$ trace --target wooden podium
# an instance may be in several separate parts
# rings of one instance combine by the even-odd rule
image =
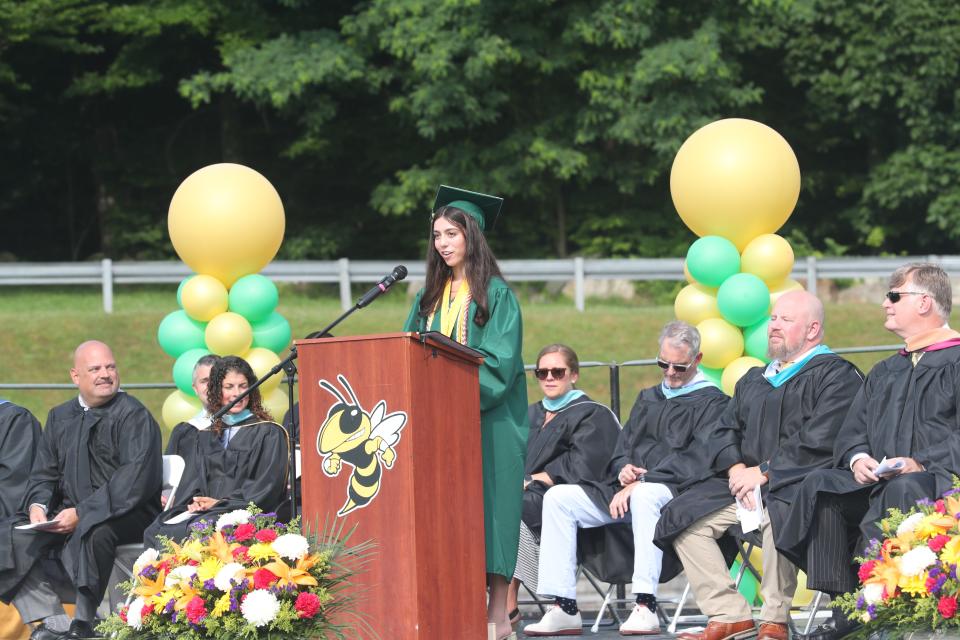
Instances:
[[[410,332],[297,341],[301,423],[303,521],[307,526],[340,517],[348,527],[358,524],[354,540],[373,539],[377,545],[375,555],[356,581],[363,594],[359,605],[382,640],[430,639],[483,640],[487,639],[484,534],[478,368],[482,359],[451,345]]]

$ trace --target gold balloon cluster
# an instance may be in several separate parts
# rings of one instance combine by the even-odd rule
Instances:
[[[274,283],[258,273],[274,258],[282,242],[285,225],[284,209],[278,193],[266,178],[252,169],[238,164],[222,163],[204,167],[185,179],[174,194],[168,211],[168,228],[172,243],[179,257],[196,273],[182,281],[177,293],[177,301],[181,308],[168,314],[161,322],[157,337],[161,348],[175,359],[173,377],[178,389],[169,395],[162,407],[163,421],[169,428],[192,417],[203,408],[191,386],[193,366],[205,354],[238,355],[250,364],[259,379],[280,362],[279,353],[288,347],[291,336],[290,324],[276,311],[278,292]],[[276,373],[260,387],[265,408],[279,421],[287,409],[286,396],[279,388],[282,376]]]
[[[744,119],[723,119],[704,126],[689,137],[680,148],[671,169],[671,197],[682,220],[700,239],[691,245],[684,268],[688,284],[677,295],[674,306],[677,318],[697,326],[701,335],[702,371],[729,395],[733,395],[736,383],[749,368],[766,364],[767,322],[770,306],[783,293],[803,287],[789,277],[795,260],[789,242],[774,233],[787,221],[797,202],[800,185],[799,164],[788,142],[773,129],[761,123]]]

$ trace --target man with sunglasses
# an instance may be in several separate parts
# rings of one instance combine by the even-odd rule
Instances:
[[[680,635],[698,640],[726,640],[757,636],[761,640],[787,640],[789,612],[797,580],[797,568],[775,550],[774,535],[786,518],[801,480],[813,470],[831,465],[833,444],[846,410],[863,382],[859,370],[822,344],[824,320],[822,303],[814,296],[801,290],[782,295],[774,304],[768,325],[768,366],[751,368],[736,384],[735,392],[723,415],[708,432],[709,454],[705,463],[713,474],[664,507],[656,532],[656,543],[666,549],[673,548],[681,560],[698,605],[710,620],[702,633]],[[747,510],[762,513],[759,525],[763,551],[763,578],[761,584],[763,604],[756,629],[750,604],[736,589],[718,540],[739,523],[738,502]],[[761,505],[755,502],[759,490]]]
[[[950,278],[938,264],[914,263],[899,268],[890,276],[889,289],[883,302],[886,328],[906,341],[903,350],[875,365],[847,414],[834,448],[835,469],[817,471],[805,480],[798,494],[796,507],[777,537],[777,546],[807,571],[809,587],[832,595],[851,591],[858,586],[857,567],[853,560],[868,540],[882,538],[877,522],[892,508],[908,510],[920,499],[937,497],[952,487],[952,477],[960,474],[960,440],[957,392],[960,381],[960,334],[947,326],[952,298]],[[851,630],[845,614],[834,611],[834,624],[818,629],[815,638],[837,638]],[[885,458],[889,471],[878,473],[879,461]]]
[[[632,590],[636,597],[636,604],[629,618],[620,627],[621,635],[642,635],[659,633],[659,622],[655,612],[657,586],[661,579],[661,552],[653,543],[653,532],[661,507],[693,479],[699,479],[702,469],[695,458],[680,458],[677,453],[689,449],[698,431],[718,418],[726,405],[727,397],[704,377],[697,367],[701,359],[699,334],[693,326],[682,322],[670,322],[661,332],[657,362],[663,373],[663,382],[641,391],[618,440],[604,480],[554,486],[546,492],[543,506],[538,592],[555,598],[556,604],[540,621],[523,629],[526,636],[576,635],[581,633],[582,621],[576,602],[577,528],[590,529],[617,522],[631,522],[634,544]]]

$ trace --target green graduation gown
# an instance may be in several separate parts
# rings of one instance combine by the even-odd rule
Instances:
[[[467,345],[483,354],[484,361],[479,370],[486,563],[487,572],[512,578],[517,558],[522,502],[524,469],[528,431],[526,383],[522,358],[522,320],[519,305],[513,293],[501,278],[492,278],[488,286],[489,321],[481,328],[474,323],[476,304],[471,302],[468,314]],[[427,319],[418,316],[422,290],[417,295],[404,327],[404,331],[421,331]],[[430,330],[440,330],[440,314],[436,313]]]

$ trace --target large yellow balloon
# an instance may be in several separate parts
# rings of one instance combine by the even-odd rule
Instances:
[[[228,307],[228,292],[222,282],[213,276],[200,274],[187,280],[181,289],[181,302],[184,309],[189,316],[195,320],[205,322],[226,311]]]
[[[795,291],[804,290],[804,287],[798,281],[791,279],[787,279],[780,284],[776,289],[771,289],[770,295],[771,301],[771,309],[781,295],[790,291]]]
[[[264,407],[277,423],[281,423],[289,408],[289,403],[287,395],[283,389],[275,389],[270,392],[262,395],[262,403]]]
[[[275,366],[281,361],[277,354],[265,348],[252,348],[241,357],[249,363],[258,379],[266,375]],[[283,378],[283,373],[282,371],[268,378],[260,387],[261,394],[265,396],[270,392],[278,388]]]
[[[739,328],[720,318],[711,318],[702,321],[696,325],[701,337],[701,350],[703,354],[703,365],[710,368],[721,369],[727,366],[731,362],[742,355],[744,344],[743,335]]]
[[[195,272],[213,276],[229,288],[236,280],[245,275],[258,272],[272,260],[281,245],[285,224],[283,205],[277,192],[267,179],[253,169],[237,164],[224,163],[207,166],[197,171],[183,181],[172,198],[168,214],[168,227],[172,243],[180,258]]]
[[[163,403],[161,413],[163,421],[167,428],[172,428],[182,422],[186,422],[197,414],[203,408],[198,398],[189,396],[178,390],[176,390],[168,396]]]
[[[693,325],[697,325],[704,320],[711,318],[720,318],[721,316],[718,306],[716,290],[699,284],[694,283],[686,286],[678,293],[674,304],[675,314],[678,319]]]
[[[242,316],[233,312],[224,312],[211,319],[205,330],[205,341],[208,349],[215,354],[223,356],[230,355],[241,355],[248,351],[252,343],[253,338],[251,324]]]
[[[723,391],[728,395],[733,396],[737,382],[750,368],[757,367],[765,367],[766,365],[762,360],[749,356],[745,356],[734,359],[726,366],[721,377],[721,386]]]
[[[799,165],[791,147],[779,133],[764,124],[747,119],[723,119],[702,127],[686,140],[676,155],[671,172],[671,192],[674,204],[684,223],[699,236],[719,235],[731,241],[742,251],[750,241],[759,235],[777,231],[787,221],[795,206],[799,195],[800,177]]]
[[[751,240],[741,254],[741,271],[757,275],[771,288],[778,286],[791,275],[794,264],[794,253],[788,241],[776,234],[763,234]]]

